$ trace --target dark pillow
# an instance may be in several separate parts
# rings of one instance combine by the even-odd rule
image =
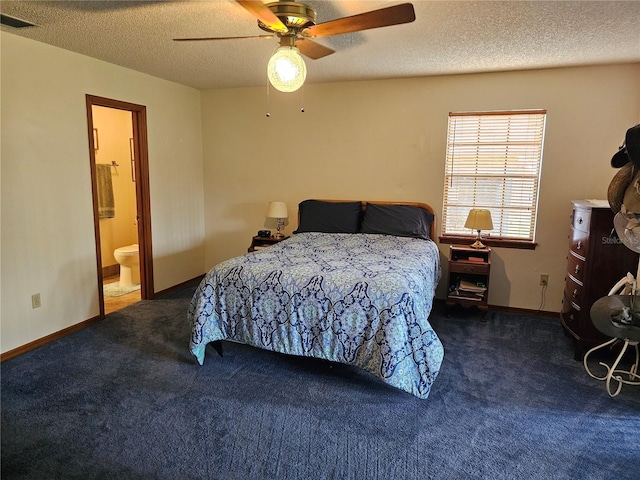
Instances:
[[[426,239],[430,239],[429,233],[434,216],[431,212],[419,207],[407,205],[390,205],[370,204],[368,203],[365,210],[360,231],[363,233],[382,234]]]
[[[316,200],[305,200],[299,204],[299,224],[298,229],[293,233],[312,232],[335,233],[358,233],[359,227],[362,211],[361,206],[361,202],[331,202]]]

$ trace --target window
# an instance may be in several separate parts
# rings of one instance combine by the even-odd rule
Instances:
[[[537,206],[546,110],[521,111],[449,113],[447,144],[442,229],[441,243],[451,243],[457,237],[475,235],[464,227],[469,210],[473,208],[483,208],[491,211],[494,228],[491,232],[483,232],[484,243],[512,246],[534,247]]]

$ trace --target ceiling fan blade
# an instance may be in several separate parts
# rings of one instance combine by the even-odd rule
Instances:
[[[370,29],[413,22],[415,19],[415,12],[412,4],[405,3],[368,12],[325,22],[307,28],[302,31],[302,35],[306,37],[322,37],[355,32]]]
[[[295,45],[303,55],[315,60],[324,57],[333,53],[336,51],[308,39],[298,39],[295,43]]]
[[[206,41],[225,40],[248,39],[257,39],[261,38],[268,39],[274,38],[274,35],[257,35],[253,36],[243,36],[221,37],[214,37],[192,38],[177,38],[172,40],[180,42],[195,41]]]
[[[280,19],[270,10],[266,6],[262,1],[256,0],[236,0],[237,2],[253,15],[261,22],[271,30],[282,33],[288,33],[288,27],[284,25]]]

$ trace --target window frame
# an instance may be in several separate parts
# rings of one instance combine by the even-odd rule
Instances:
[[[483,111],[461,112],[449,112],[448,123],[445,166],[441,231],[439,238],[440,243],[449,244],[462,244],[471,243],[476,236],[474,233],[462,234],[458,231],[446,233],[447,221],[447,208],[449,207],[447,183],[450,178],[465,176],[458,172],[456,176],[449,173],[453,168],[450,164],[453,159],[455,163],[455,157],[451,154],[456,149],[452,147],[453,134],[452,129],[452,117],[473,116],[478,118],[478,130],[480,127],[481,117],[496,116],[495,115],[516,117],[520,115],[542,115],[540,133],[534,136],[538,141],[539,153],[537,157],[537,174],[534,187],[535,191],[530,192],[533,198],[532,204],[533,212],[532,226],[530,231],[531,239],[522,239],[511,237],[489,236],[483,236],[482,241],[486,246],[526,249],[535,249],[537,245],[535,238],[538,216],[539,195],[542,166],[547,109],[527,109],[525,110]],[[491,206],[475,204],[475,198],[473,204],[467,208],[488,208],[492,210]],[[505,205],[504,201],[498,208],[503,211]],[[509,144],[507,141],[505,149],[507,152]],[[492,143],[482,143],[483,147]],[[505,175],[505,179],[512,176]],[[476,155],[476,164],[479,159]],[[516,178],[515,174],[512,178]]]

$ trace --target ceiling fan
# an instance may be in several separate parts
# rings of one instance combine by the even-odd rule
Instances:
[[[235,0],[257,19],[259,28],[271,33],[264,35],[229,37],[178,38],[174,41],[207,41],[278,37],[280,46],[269,62],[267,70],[270,82],[276,89],[286,92],[296,91],[303,84],[306,77],[306,67],[300,53],[311,59],[318,59],[334,53],[335,51],[310,39],[324,37],[413,22],[416,18],[413,6],[410,2],[316,24],[316,11],[308,5],[299,2],[282,0],[266,4],[259,0]]]

